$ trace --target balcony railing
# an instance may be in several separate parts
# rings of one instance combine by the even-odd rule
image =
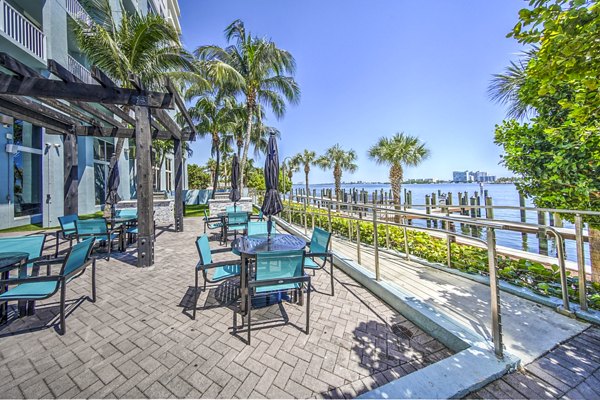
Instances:
[[[46,38],[43,32],[30,21],[11,6],[6,1],[0,0],[0,30],[33,55],[42,60],[46,60]]]
[[[66,10],[74,19],[79,20],[83,22],[88,25],[91,25],[93,21],[91,17],[85,9],[78,0],[66,0]]]
[[[67,57],[67,68],[71,73],[84,82],[90,84],[94,84],[95,82],[92,77],[90,71],[80,63],[71,56],[69,54]]]

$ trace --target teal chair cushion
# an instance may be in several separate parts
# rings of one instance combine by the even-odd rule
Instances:
[[[299,283],[284,282],[286,278],[293,278],[303,276],[303,268],[302,261],[304,257],[304,250],[297,251],[280,251],[262,252],[257,254],[256,265],[256,273],[255,282],[274,280],[282,280],[283,282],[277,284],[265,286],[256,286],[255,291],[259,293],[284,290],[296,289],[300,287]]]
[[[234,277],[240,275],[240,266],[236,265],[230,265],[214,268],[214,273],[212,279],[213,281],[217,281]]]
[[[68,215],[60,217],[58,219],[64,236],[72,235],[76,233],[76,221],[78,220],[78,216],[74,214],[70,214],[72,215]]]
[[[304,263],[304,268],[314,269],[318,269],[321,267],[315,263],[312,258],[308,257],[306,257]]]
[[[0,300],[36,299],[42,299],[48,297],[56,291],[58,286],[58,281],[51,281],[47,282],[33,282],[20,284],[1,294],[0,295]]]

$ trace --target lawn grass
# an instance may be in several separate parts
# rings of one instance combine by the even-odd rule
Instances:
[[[59,226],[43,228],[42,224],[28,224],[20,226],[8,228],[0,230],[0,233],[24,232],[31,232],[33,231],[57,229],[59,228]],[[95,218],[99,218],[103,217],[103,213],[104,212],[101,211],[91,214],[80,215],[79,218],[83,220]]]
[[[204,210],[208,210],[208,205],[204,204],[199,204],[201,205],[185,205],[184,214],[185,217],[203,217],[204,215]]]

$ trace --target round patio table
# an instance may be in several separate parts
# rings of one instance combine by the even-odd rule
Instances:
[[[23,252],[0,252],[0,279],[5,280],[9,278],[10,270],[17,268],[17,267],[22,268],[25,266],[29,256],[29,253]],[[0,323],[6,322],[7,318],[7,304],[6,302],[0,305]],[[19,301],[19,315],[22,316],[26,315],[27,301]],[[2,284],[0,287],[0,293],[4,293],[8,289],[8,285]]]
[[[233,241],[231,247],[234,254],[241,256],[241,263],[240,290],[242,299],[241,304],[242,311],[245,311],[246,302],[245,299],[248,294],[247,287],[248,266],[247,259],[256,257],[256,253],[271,251],[287,251],[300,250],[304,249],[306,245],[306,241],[293,235],[287,234],[271,234],[270,240],[265,233],[260,235],[244,236],[238,238]]]

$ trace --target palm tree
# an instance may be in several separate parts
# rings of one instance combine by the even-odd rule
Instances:
[[[196,125],[196,130],[201,137],[210,136],[212,140],[211,143],[211,153],[215,158],[216,166],[215,173],[213,177],[213,187],[216,188],[218,184],[220,165],[220,158],[222,147],[222,137],[228,133],[233,129],[235,107],[235,98],[214,85],[209,89],[201,91],[194,85],[190,86],[186,92],[185,96],[188,101],[195,100],[195,104],[189,108],[188,112]],[[212,191],[211,198],[215,198],[215,190]]]
[[[393,198],[396,204],[400,204],[400,197],[401,183],[403,179],[403,167],[416,166],[429,157],[430,152],[418,138],[399,132],[390,138],[382,137],[368,150],[368,157],[380,164],[390,165],[389,177],[392,189]]]
[[[195,53],[201,60],[208,61],[209,71],[217,81],[235,88],[244,96],[246,109],[246,129],[243,139],[243,150],[241,160],[241,165],[245,165],[251,140],[253,121],[256,109],[259,105],[268,106],[277,118],[281,118],[287,109],[284,99],[293,104],[299,101],[300,89],[293,77],[295,70],[295,61],[290,52],[278,48],[272,40],[253,36],[246,32],[244,24],[241,20],[235,20],[225,30],[225,36],[228,41],[233,43],[224,49],[218,46],[212,45],[201,46],[196,49]]]
[[[342,172],[345,170],[352,173],[356,171],[358,167],[355,162],[357,158],[356,152],[352,149],[347,151],[341,148],[340,144],[337,144],[327,149],[324,155],[318,158],[316,164],[323,169],[333,169],[333,175],[334,175],[336,199],[339,200],[340,196]]]
[[[299,171],[300,167],[299,165],[294,158],[288,158],[286,162],[285,159],[282,165],[282,170],[285,170],[287,174],[287,177],[290,183],[289,192],[290,190],[290,195],[291,197],[291,193],[293,184],[292,178],[294,173]],[[285,183],[285,179],[284,181],[284,185],[283,186],[285,191],[286,186]]]
[[[306,149],[301,153],[299,153],[292,158],[292,162],[296,165],[304,167],[305,178],[306,196],[308,196],[309,192],[309,177],[310,169],[311,165],[315,165],[317,160],[316,153],[312,151]]]
[[[91,63],[97,66],[110,77],[124,87],[130,87],[128,77],[130,73],[134,73],[147,88],[156,88],[164,76],[171,72],[185,70],[191,68],[191,56],[182,48],[178,31],[161,16],[150,13],[143,15],[127,13],[120,1],[120,13],[112,9],[110,0],[84,0],[84,5],[94,21],[90,24],[78,20],[74,27],[75,37],[81,51]],[[115,146],[114,161],[119,160],[126,139],[119,138]],[[115,167],[111,160],[110,170]],[[120,19],[115,19],[115,15],[119,15]]]
[[[535,112],[532,106],[521,99],[519,93],[525,83],[526,77],[526,69],[528,64],[536,56],[537,48],[534,47],[523,54],[517,62],[511,61],[509,66],[505,69],[504,73],[498,74],[494,74],[491,82],[488,88],[488,94],[492,100],[504,105],[508,106],[507,114],[508,118],[523,119]]]

